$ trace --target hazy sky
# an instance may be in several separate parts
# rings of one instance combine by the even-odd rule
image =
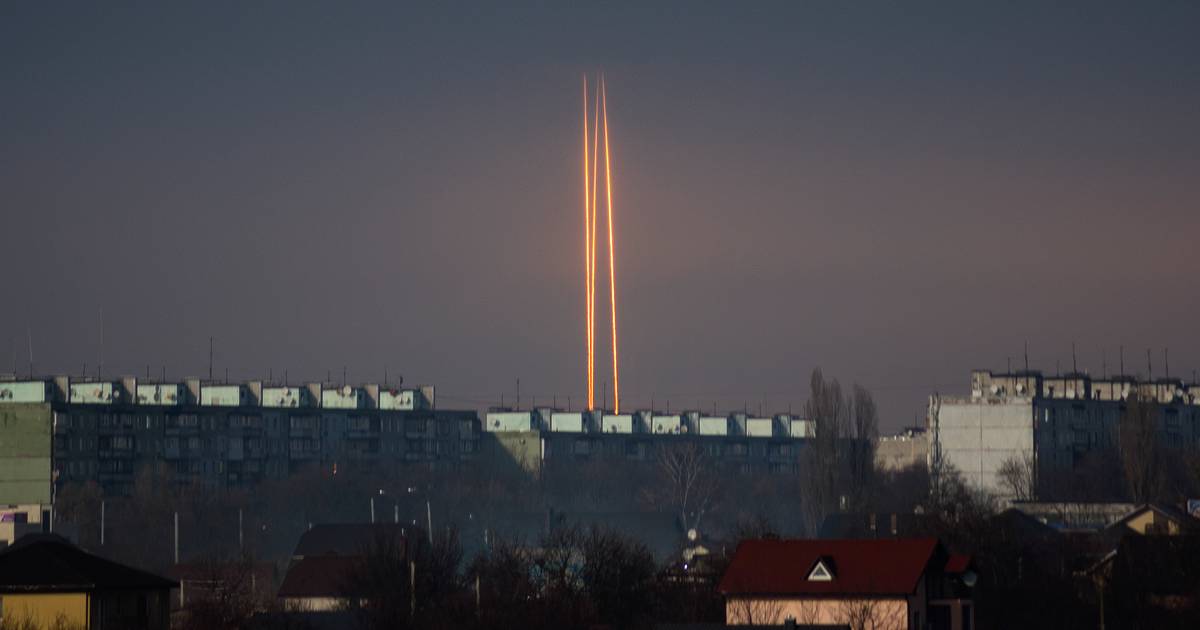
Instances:
[[[205,375],[210,334],[216,338],[216,374],[244,380],[288,370],[292,380],[334,378],[381,381],[384,372],[439,386],[440,406],[474,406],[511,398],[520,376],[523,403],[583,393],[580,73],[604,69],[608,76],[614,165],[623,400],[626,406],[721,407],[801,408],[812,367],[875,390],[887,429],[914,421],[931,391],[966,393],[970,368],[1018,366],[1027,339],[1032,367],[1069,369],[1075,340],[1081,369],[1114,371],[1122,343],[1128,371],[1145,371],[1145,348],[1153,347],[1156,377],[1169,346],[1172,371],[1189,379],[1200,361],[1197,331],[1200,213],[1200,3],[780,3],[573,5],[345,3],[161,3],[116,7],[103,3],[5,3],[0,6],[0,324],[3,371],[27,369],[27,328],[38,372],[94,370],[100,353],[98,315],[103,308],[105,373]]]

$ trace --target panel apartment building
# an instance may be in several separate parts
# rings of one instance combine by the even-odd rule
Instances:
[[[1158,432],[1164,444],[1176,446],[1200,444],[1200,386],[1173,379],[1142,380],[1128,376],[1093,378],[1081,372],[1049,377],[1035,370],[1002,374],[979,369],[971,373],[970,396],[930,396],[927,419],[931,459],[939,456],[957,468],[972,485],[1004,495],[996,472],[1007,459],[1031,461],[1037,478],[1044,479],[1055,472],[1071,470],[1080,465],[1087,454],[1118,449],[1118,424],[1127,400],[1134,395],[1141,401],[1153,401],[1158,411]]]
[[[492,447],[504,452],[526,470],[537,474],[544,466],[603,458],[634,462],[654,461],[658,449],[674,444],[695,443],[711,461],[720,462],[743,474],[799,474],[799,461],[803,446],[815,435],[811,421],[784,414],[761,418],[737,411],[726,415],[708,415],[693,411],[674,414],[642,411],[626,414],[613,414],[602,411],[583,412],[542,408],[526,411],[503,409],[488,411],[483,431],[493,439]]]
[[[205,382],[193,379],[181,383],[143,382],[128,377],[113,381],[59,378],[0,381],[0,505],[51,504],[53,490],[66,482],[96,480],[108,494],[128,494],[138,471],[148,464],[165,464],[177,483],[199,483],[222,487],[248,486],[265,480],[282,479],[308,467],[422,465],[434,468],[453,468],[479,451],[480,425],[475,411],[436,410],[433,388],[399,389],[371,384],[356,386],[313,383],[303,385]]]

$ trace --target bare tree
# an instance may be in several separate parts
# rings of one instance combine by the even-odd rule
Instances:
[[[1001,486],[1009,496],[1018,501],[1026,501],[1033,500],[1036,495],[1035,463],[1031,454],[1026,453],[1021,455],[1015,455],[1002,462],[996,473]]]
[[[805,463],[803,478],[805,515],[809,532],[815,533],[826,516],[836,508],[838,501],[839,479],[843,461],[839,451],[839,445],[846,432],[848,405],[837,380],[826,381],[821,371],[818,367],[813,371],[810,381],[810,396],[805,406],[806,417],[814,424],[815,435]]]
[[[878,414],[876,405],[870,392],[856,383],[853,387],[852,430],[849,452],[850,489],[856,508],[861,508],[872,491],[875,479],[875,449],[878,438]]]
[[[210,557],[199,562],[199,572],[187,587],[199,594],[191,596],[178,626],[183,630],[200,629],[232,629],[245,627],[255,612],[266,609],[266,600],[259,595],[272,587],[268,584],[257,584],[254,561],[248,557],[227,561],[217,557]]]
[[[900,630],[908,625],[904,613],[896,615],[894,610],[890,610],[879,600],[868,598],[845,600],[840,603],[838,611],[842,621],[852,630]]]
[[[747,596],[745,597],[733,597],[728,600],[729,612],[727,622],[731,625],[776,625],[784,622],[783,605],[779,600],[756,596]]]
[[[683,530],[698,529],[706,516],[716,509],[720,493],[720,477],[716,462],[709,458],[695,442],[686,442],[662,446],[657,453],[657,466],[662,483],[646,488],[646,494],[651,503],[668,503],[676,512]]]
[[[1152,402],[1142,401],[1135,397],[1128,400],[1119,422],[1119,444],[1121,461],[1130,496],[1136,502],[1148,502],[1156,499],[1161,489],[1162,481],[1162,472],[1158,459],[1159,449],[1157,441],[1157,408]]]

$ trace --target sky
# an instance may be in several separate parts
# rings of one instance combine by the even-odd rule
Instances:
[[[583,73],[606,73],[612,150],[622,407],[801,410],[813,368],[875,393],[885,430],[922,422],[929,394],[967,394],[970,369],[1025,365],[1048,371],[1078,369],[1115,373],[1123,346],[1127,372],[1162,374],[1168,347],[1171,373],[1189,380],[1200,362],[1197,236],[1200,232],[1200,4],[1165,1],[1150,3],[460,3],[5,3],[0,6],[0,318],[0,371],[28,371],[30,347],[36,373],[94,373],[102,355],[105,375],[207,376],[212,336],[215,376],[239,379],[341,380],[435,384],[440,408],[513,404],[520,378],[521,402],[578,406],[585,390],[580,92]],[[599,327],[596,389],[606,388],[608,336]]]

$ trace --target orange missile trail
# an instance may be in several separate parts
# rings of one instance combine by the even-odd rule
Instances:
[[[593,363],[591,359],[593,350],[592,295],[590,229],[591,220],[590,216],[591,212],[588,149],[588,138],[587,79],[585,74],[583,86],[583,162],[584,188],[583,195],[585,214],[584,218],[585,262],[585,343],[588,360],[586,375],[588,386],[588,404],[590,409],[593,405],[591,384],[592,380]]]
[[[592,161],[591,218],[589,241],[589,284],[590,296],[588,308],[589,312],[589,333],[591,337],[591,347],[588,356],[589,372],[590,376],[589,385],[589,410],[594,409],[595,323],[596,269],[597,247],[596,243],[598,207],[597,202],[598,180],[599,118],[600,102],[600,92],[598,88],[594,96],[593,151]]]
[[[619,385],[618,350],[616,320],[615,276],[612,190],[611,181],[610,150],[607,116],[606,84],[602,76],[600,89],[603,108],[606,179],[607,223],[609,257],[612,351],[614,390],[614,414],[619,414]]]

